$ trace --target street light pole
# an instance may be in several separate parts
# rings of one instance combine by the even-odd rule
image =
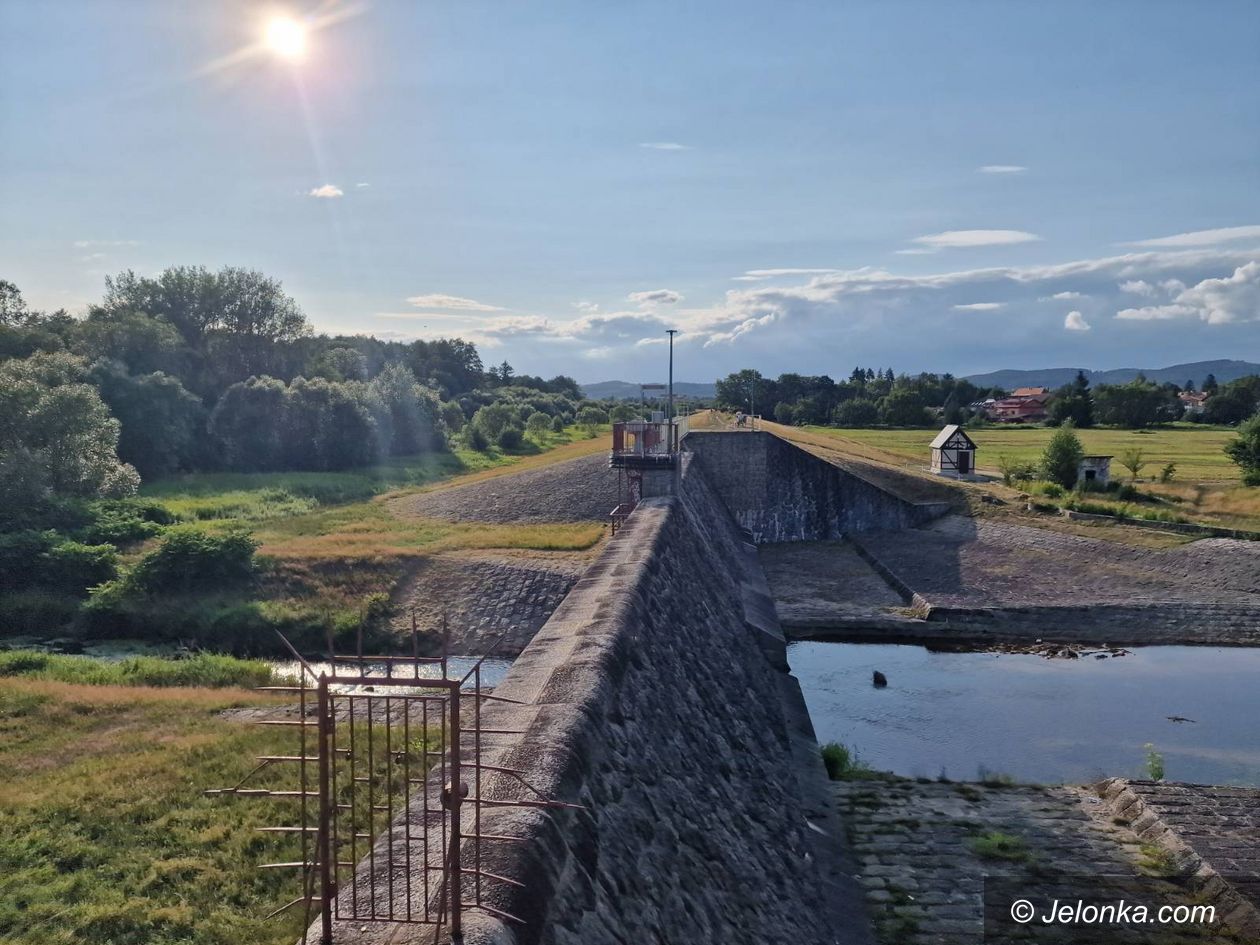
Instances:
[[[674,404],[673,385],[673,346],[674,336],[679,331],[675,329],[670,329],[666,331],[669,336],[669,370],[668,393],[668,405],[667,420],[672,424],[674,416],[673,402]]]

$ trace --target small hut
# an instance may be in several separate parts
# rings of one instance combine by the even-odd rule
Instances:
[[[1112,457],[1108,455],[1087,455],[1082,457],[1078,470],[1078,483],[1088,489],[1106,489],[1110,480],[1110,464]]]
[[[976,445],[959,425],[952,424],[945,426],[931,443],[931,471],[940,475],[953,476],[962,476],[971,475],[975,469],[975,459]]]

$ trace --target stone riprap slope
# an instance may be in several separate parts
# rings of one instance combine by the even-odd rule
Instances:
[[[454,552],[422,559],[405,579],[395,597],[395,631],[405,634],[409,631],[413,615],[426,652],[439,652],[444,618],[449,635],[450,655],[485,655],[493,644],[495,656],[514,656],[522,650],[545,623],[594,558],[594,552],[501,552]]]
[[[1260,644],[1260,543],[1223,539],[1206,539],[1166,549],[1141,548],[1020,525],[951,516],[924,528],[863,535],[854,540],[928,613],[929,621],[1006,637],[1045,637],[1067,642]]]
[[[861,780],[835,783],[834,789],[853,837],[860,877],[881,945],[976,945],[981,942],[1050,941],[1094,945],[1100,941],[1151,944],[1171,942],[1249,942],[1247,926],[1179,926],[1171,937],[1169,928],[1107,927],[1104,940],[1095,927],[1080,927],[1078,937],[1054,937],[1035,922],[1024,928],[1007,921],[984,939],[984,891],[987,880],[995,903],[1006,893],[1005,910],[1016,896],[1034,903],[1040,917],[1054,900],[1100,902],[1122,898],[1154,905],[1215,903],[1222,920],[1237,909],[1226,889],[1204,887],[1193,878],[1176,872],[1089,788]]]
[[[1156,844],[1168,852],[1182,872],[1197,876],[1208,887],[1219,890],[1233,906],[1234,921],[1260,938],[1260,788],[1254,788],[1127,780],[1116,778],[1102,783],[1096,787],[1115,815],[1129,825],[1144,842]]]
[[[609,467],[607,455],[601,453],[470,483],[404,497],[391,501],[390,508],[395,514],[444,519],[452,521],[506,523],[604,521],[617,502],[617,476]]]
[[[693,465],[688,463],[681,498],[645,499],[516,661],[494,695],[512,702],[493,702],[485,715],[485,726],[515,734],[488,735],[485,762],[514,769],[545,796],[582,806],[578,809],[488,808],[482,818],[483,833],[524,838],[520,843],[488,843],[482,850],[481,868],[523,884],[490,883],[489,904],[525,920],[521,925],[475,912],[465,918],[469,942],[605,945],[647,942],[799,943],[869,943],[867,922],[856,885],[837,858],[844,836],[834,820],[812,731],[795,681],[785,672],[784,642],[755,556]],[[346,923],[338,929],[339,943],[410,941],[401,930]],[[536,802],[538,794],[511,775],[491,775],[483,797]],[[382,862],[389,838],[378,843]]]

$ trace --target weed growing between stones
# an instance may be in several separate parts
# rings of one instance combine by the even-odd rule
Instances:
[[[1015,862],[1027,862],[1031,857],[1022,838],[998,831],[993,831],[968,840],[968,846],[975,855],[984,860]]]
[[[1163,755],[1157,752],[1153,743],[1146,743],[1144,746],[1146,753],[1146,768],[1149,778],[1154,781],[1162,781],[1165,776],[1165,768]]]
[[[855,751],[839,743],[830,742],[820,747],[820,751],[829,779],[834,780],[856,780],[877,777],[878,773],[860,761]]]

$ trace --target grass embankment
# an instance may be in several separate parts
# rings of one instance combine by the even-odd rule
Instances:
[[[115,661],[105,661],[92,657],[52,654],[31,650],[0,651],[0,678],[18,678],[88,685],[221,688],[263,686],[273,681],[273,670],[266,661],[246,660],[220,654],[198,653],[182,659],[169,659],[157,657],[132,657]]]
[[[1112,455],[1111,473],[1113,482],[1128,482],[1131,474],[1119,462],[1125,451],[1141,449],[1145,464],[1135,485],[1144,497],[1138,502],[1117,500],[1105,494],[1088,495],[1076,502],[1083,510],[1123,516],[1192,522],[1255,531],[1260,530],[1260,489],[1243,487],[1239,470],[1222,451],[1225,444],[1236,432],[1229,428],[1180,423],[1149,431],[1094,429],[1077,431],[1086,453]],[[847,455],[916,471],[925,471],[929,461],[929,445],[937,430],[845,429],[812,426],[804,428],[782,428],[787,436],[821,445],[841,448]],[[979,472],[998,476],[997,460],[1004,456],[1016,463],[1035,466],[1054,430],[1042,427],[988,427],[967,431],[977,444]],[[1167,463],[1176,464],[1171,482],[1158,482],[1159,473]]]
[[[286,945],[297,939],[306,921],[299,906],[270,921],[263,917],[299,895],[299,870],[259,868],[262,863],[300,861],[301,839],[293,833],[260,832],[258,828],[301,823],[299,801],[293,798],[204,796],[204,790],[234,786],[256,768],[258,755],[297,755],[301,742],[294,730],[231,722],[219,717],[225,709],[272,704],[275,699],[234,686],[269,682],[267,665],[204,655],[181,660],[141,659],[106,665],[89,659],[28,653],[0,654],[0,837],[0,941],[14,945],[68,945],[91,941],[122,945]],[[367,756],[368,740],[359,737],[355,752],[360,773],[370,767],[381,780],[375,803],[383,803],[382,790],[398,790],[397,751]],[[299,785],[296,765],[278,763],[251,776],[246,787],[294,790]],[[411,728],[407,751],[413,773],[421,773],[438,735]],[[358,806],[357,822],[367,824],[369,795],[340,783],[338,803]]]
[[[203,588],[194,593],[162,593],[123,601],[118,611],[84,620],[83,592],[40,587],[16,588],[0,602],[0,632],[53,635],[81,631],[97,636],[121,636],[187,641],[214,648],[254,653],[275,649],[274,628],[308,643],[322,640],[327,630],[342,636],[383,629],[389,609],[389,594],[414,557],[458,549],[581,550],[596,544],[604,532],[601,523],[481,525],[394,515],[386,500],[415,491],[452,486],[607,450],[608,435],[592,437],[575,427],[562,433],[543,435],[509,454],[497,449],[479,452],[457,446],[453,451],[392,460],[376,466],[341,472],[214,473],[178,476],[145,484],[142,501],[157,505],[171,524],[147,522],[141,530],[114,542],[123,575],[177,529],[194,528],[214,534],[245,530],[260,544],[257,575],[248,585]]]
[[[264,923],[261,917],[297,894],[293,870],[256,870],[258,863],[297,859],[298,844],[291,836],[257,833],[257,827],[292,821],[292,802],[202,797],[203,789],[233,785],[254,766],[256,755],[293,753],[293,736],[272,728],[228,723],[216,716],[223,709],[261,702],[255,694],[236,689],[192,689],[78,685],[50,680],[0,678],[0,801],[0,940],[15,945],[65,945],[105,941],[115,945],[224,945],[241,942],[282,945],[296,941],[302,926],[300,912]]]

